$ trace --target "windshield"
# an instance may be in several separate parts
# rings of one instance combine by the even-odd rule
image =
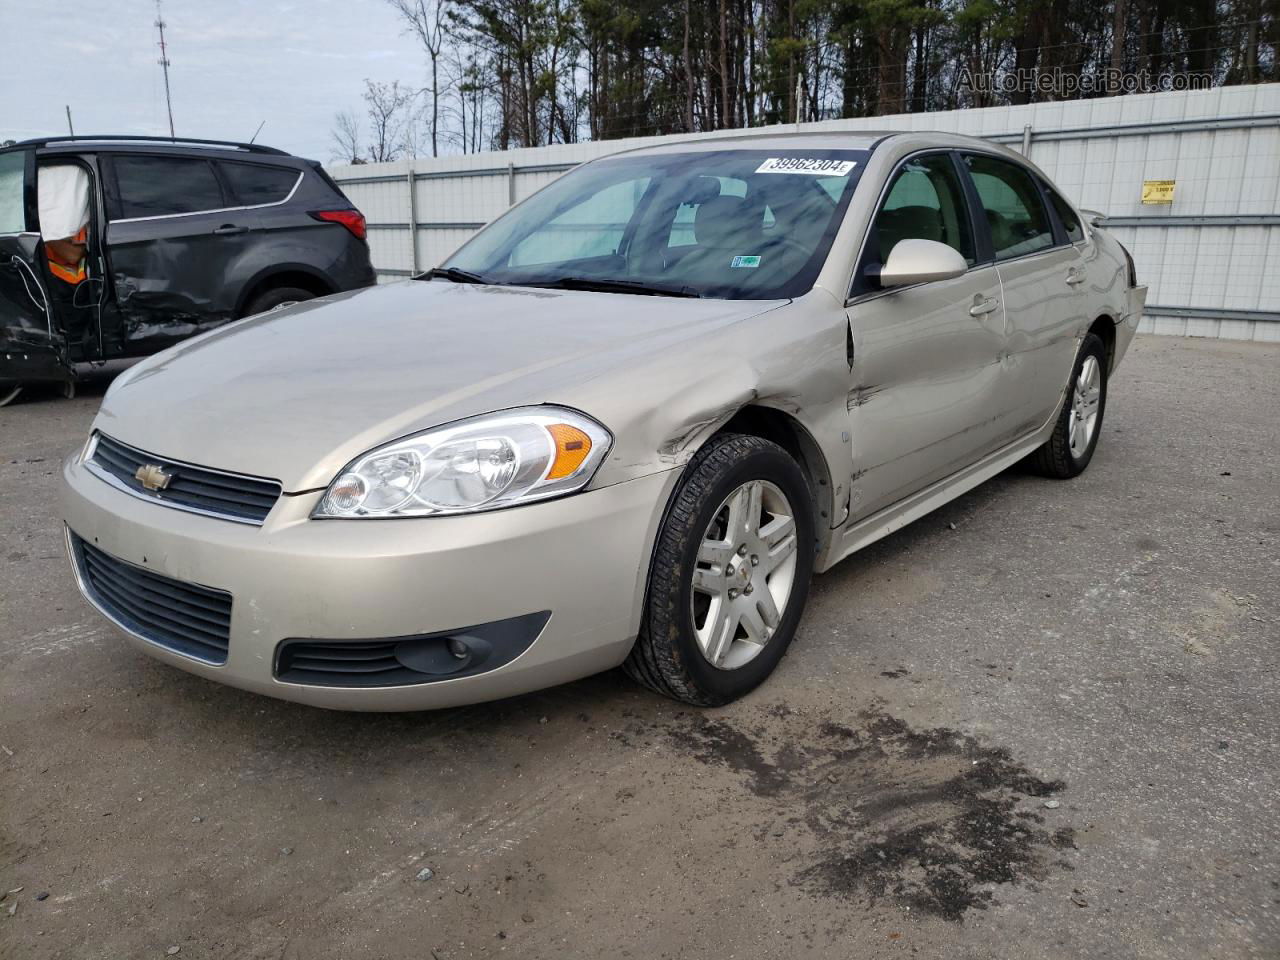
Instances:
[[[726,150],[619,158],[595,162],[572,171],[485,228],[448,260],[438,275],[475,282],[570,287],[734,299],[776,299],[794,297],[810,289],[820,269],[869,153],[864,150]]]

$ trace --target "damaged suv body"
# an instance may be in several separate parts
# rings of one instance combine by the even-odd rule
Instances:
[[[11,399],[24,384],[59,381],[71,389],[75,363],[144,356],[235,319],[291,302],[373,284],[363,218],[318,164],[260,145],[131,137],[82,137],[27,141],[0,150],[0,402]]]
[[[1022,156],[981,141],[947,134],[773,134],[646,147],[580,166],[500,217],[423,278],[260,315],[180,345],[125,372],[110,389],[84,448],[65,462],[63,515],[72,568],[87,599],[151,655],[198,675],[269,695],[341,709],[401,710],[448,706],[513,695],[621,665],[649,688],[697,705],[723,704],[755,687],[777,666],[797,630],[811,577],[1027,457],[1048,477],[1071,478],[1087,468],[1100,437],[1108,381],[1133,337],[1146,295],[1122,246],[1089,223]]]

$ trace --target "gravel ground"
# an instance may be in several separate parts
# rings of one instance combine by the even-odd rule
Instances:
[[[1280,346],[1139,337],[1113,385],[1100,450],[1086,476],[1060,484],[1013,470],[818,578],[797,642],[772,681],[740,704],[701,713],[655,698],[614,673],[503,703],[418,715],[341,715],[259,698],[177,672],[133,652],[75,593],[52,508],[59,459],[82,442],[106,381],[90,382],[74,402],[32,395],[0,414],[0,894],[0,956],[19,958],[199,958],[730,957],[1145,958],[1280,958]]]

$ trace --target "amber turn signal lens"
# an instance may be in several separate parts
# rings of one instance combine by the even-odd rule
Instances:
[[[546,427],[555,444],[555,455],[550,469],[547,475],[548,480],[561,479],[572,475],[585,461],[591,450],[591,440],[585,432],[567,424],[553,424]]]

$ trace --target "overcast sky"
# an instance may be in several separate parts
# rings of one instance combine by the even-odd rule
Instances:
[[[359,108],[364,78],[403,81],[419,88],[425,84],[425,58],[384,0],[309,0],[305,3],[240,0],[164,0],[175,130],[179,136],[248,140],[262,120],[266,121],[258,141],[325,162],[332,156],[329,133],[336,111]],[[168,135],[153,0],[0,0],[0,33],[5,48],[0,60],[0,87],[6,94],[0,110],[0,140],[67,133],[64,105],[70,103],[76,134],[121,133]]]

